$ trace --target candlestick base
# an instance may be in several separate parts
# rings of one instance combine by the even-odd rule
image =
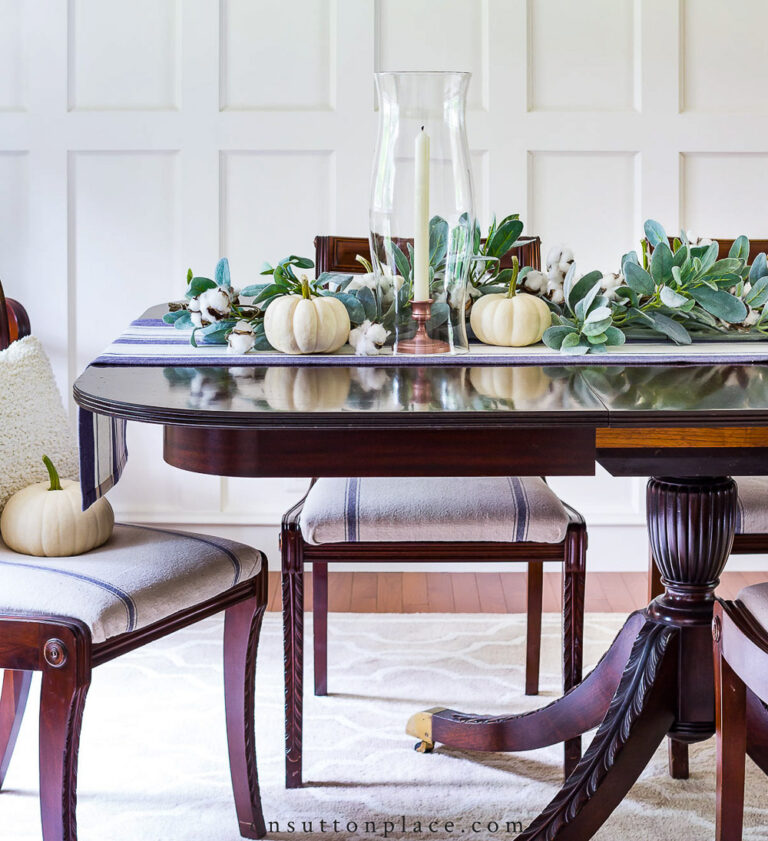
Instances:
[[[426,322],[430,319],[432,299],[424,301],[412,301],[413,318],[418,324],[417,333],[411,338],[397,342],[397,353],[413,355],[422,355],[446,353],[450,351],[450,346],[447,342],[430,337],[426,330]]]

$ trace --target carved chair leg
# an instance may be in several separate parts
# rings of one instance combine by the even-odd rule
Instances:
[[[264,583],[254,597],[227,609],[225,613],[224,638],[224,679],[227,732],[231,778],[241,837],[262,838],[266,832],[259,790],[255,744],[255,675],[258,643],[266,601],[267,570],[263,569],[260,576]]]
[[[582,523],[574,523],[569,528],[566,537],[563,579],[563,687],[566,692],[581,683],[583,667],[583,641],[587,538],[586,526]],[[564,771],[567,778],[581,759],[581,737],[564,742]]]
[[[12,757],[25,709],[33,674],[31,671],[23,671],[5,670],[3,676],[2,693],[0,697],[0,789],[1,789]]]
[[[722,656],[719,640],[715,643],[715,665],[717,761],[716,841],[742,841],[746,744],[746,687]]]
[[[302,786],[303,675],[304,593],[304,567],[301,535],[296,531],[284,528],[281,539],[285,689],[285,734],[286,788],[296,788]]]
[[[529,562],[527,566],[527,635],[525,683],[525,695],[537,695],[539,690],[539,681],[541,646],[543,587],[543,564],[539,562]]]
[[[320,696],[327,696],[327,633],[328,611],[328,567],[327,563],[314,562],[312,568],[313,590],[313,641],[314,663],[314,694]]]
[[[56,639],[46,643],[46,659],[49,665],[43,669],[40,709],[39,742],[40,806],[44,841],[76,841],[76,786],[79,743],[84,705],[90,682],[90,670],[77,662],[77,652]]]

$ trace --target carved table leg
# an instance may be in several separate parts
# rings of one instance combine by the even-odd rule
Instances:
[[[481,716],[462,713],[454,710],[438,708],[415,714],[408,722],[407,730],[409,734],[430,744],[439,743],[466,750],[493,751],[512,751],[529,750],[577,738],[583,733],[597,726],[603,719],[620,681],[634,641],[644,621],[642,613],[638,612],[631,615],[609,649],[592,672],[582,682],[560,698],[543,708],[523,714],[498,716]]]
[[[647,517],[651,547],[666,589],[643,613],[632,616],[599,666],[581,685],[545,709],[523,716],[500,719],[432,711],[428,720],[431,739],[470,749],[498,750],[534,747],[523,733],[526,719],[551,729],[540,745],[571,738],[573,733],[583,732],[586,715],[582,705],[567,703],[572,698],[589,704],[591,691],[604,691],[613,684],[607,662],[620,660],[623,673],[607,712],[591,745],[559,793],[519,838],[523,841],[585,841],[594,834],[626,794],[667,733],[684,744],[705,739],[714,734],[714,680],[710,630],[716,585],[732,548],[737,497],[735,483],[729,477],[648,480]],[[513,737],[503,746],[506,726]],[[631,644],[629,659],[618,656]],[[600,705],[593,700],[593,713]],[[473,730],[485,738],[474,737]]]
[[[284,530],[282,536],[282,584],[285,686],[285,736],[286,788],[299,788],[302,783],[303,678],[304,574],[300,534],[296,531]]]

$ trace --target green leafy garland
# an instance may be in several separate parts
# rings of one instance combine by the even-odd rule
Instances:
[[[660,223],[647,220],[640,258],[634,250],[622,256],[623,282],[609,295],[602,287],[603,274],[596,270],[577,278],[573,264],[563,282],[564,303],[560,307],[541,295],[553,311],[553,324],[542,336],[545,344],[566,354],[600,353],[631,338],[666,338],[678,344],[688,344],[696,338],[753,339],[768,335],[768,265],[765,254],[759,254],[749,266],[749,241],[744,235],[735,240],[727,258],[718,259],[718,243],[690,244],[684,231],[671,245]],[[171,304],[164,320],[180,329],[192,329],[189,342],[225,343],[239,321],[248,323],[253,332],[256,350],[271,350],[264,332],[264,314],[272,302],[282,295],[292,294],[336,297],[345,305],[353,328],[367,321],[380,324],[391,332],[410,323],[410,307],[413,296],[413,248],[408,242],[404,250],[392,240],[383,241],[398,274],[376,278],[368,261],[358,256],[367,274],[323,273],[312,281],[296,272],[314,268],[313,260],[291,254],[275,265],[265,264],[260,274],[271,277],[269,282],[250,285],[238,291],[232,288],[227,258],[218,262],[213,279],[188,273],[185,301]],[[460,225],[449,233],[449,223],[437,215],[430,220],[430,292],[434,300],[429,330],[439,326],[449,319],[451,303],[443,286],[449,256],[460,243],[448,241],[449,236],[472,236],[467,309],[478,295],[506,292],[513,278],[520,289],[531,267],[501,269],[502,261],[517,244],[524,227],[517,214],[510,214],[497,223],[495,216],[484,240],[479,225]]]
[[[768,269],[765,254],[761,254],[748,266],[750,242],[744,235],[735,240],[727,258],[718,259],[719,244],[691,245],[684,231],[671,247],[663,227],[653,220],[647,220],[644,227],[646,237],[642,249],[642,265],[635,251],[623,255],[622,268],[625,284],[616,288],[614,300],[601,293],[601,272],[591,272],[577,280],[572,265],[564,281],[564,307],[553,315],[553,326],[544,332],[543,340],[546,345],[567,354],[603,353],[608,346],[623,344],[626,338],[667,338],[678,344],[690,344],[694,337],[737,338],[759,338],[768,333]]]
[[[407,242],[405,252],[391,239],[384,244],[391,251],[397,271],[397,276],[375,277],[370,263],[365,258],[357,257],[367,274],[322,273],[312,281],[296,272],[315,268],[310,258],[290,255],[273,266],[266,262],[260,275],[272,277],[269,282],[249,285],[238,291],[232,288],[228,258],[219,259],[213,278],[196,276],[188,269],[185,301],[171,303],[163,321],[179,329],[191,330],[190,341],[194,347],[201,340],[207,344],[225,344],[238,323],[247,322],[254,335],[254,350],[272,350],[264,332],[264,314],[272,302],[282,295],[334,296],[345,305],[353,328],[367,321],[381,324],[392,334],[396,324],[401,328],[412,326],[410,312],[413,295],[413,246]],[[473,253],[469,268],[470,283],[481,295],[493,292],[498,284],[508,285],[512,269],[500,269],[501,260],[515,245],[524,226],[516,214],[496,223],[495,217],[486,239],[482,241],[479,225],[475,225],[473,233]],[[434,301],[427,328],[431,330],[444,324],[449,319],[451,302],[447,298],[443,282],[449,257],[449,226],[446,220],[436,215],[430,222],[430,286]],[[463,237],[469,229],[465,219],[450,235]]]

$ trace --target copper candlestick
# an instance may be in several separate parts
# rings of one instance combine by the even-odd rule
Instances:
[[[416,355],[445,353],[450,350],[450,346],[447,342],[430,337],[426,330],[426,322],[430,319],[432,299],[424,301],[412,301],[412,307],[413,317],[418,325],[416,333],[412,338],[397,342],[397,353],[410,354]]]

